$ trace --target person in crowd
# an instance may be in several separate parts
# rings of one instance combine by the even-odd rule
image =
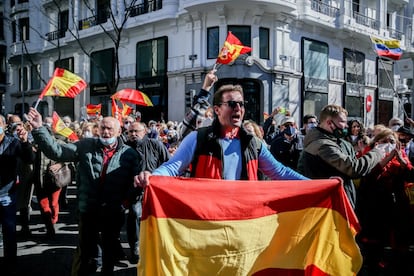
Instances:
[[[169,152],[162,142],[156,139],[148,138],[146,131],[146,127],[143,123],[135,122],[130,124],[128,130],[128,139],[127,144],[136,150],[144,161],[143,166],[143,170],[152,171],[158,167],[163,163],[169,160],[170,156]],[[137,190],[137,193],[132,195],[129,204],[129,210],[127,218],[127,231],[128,241],[131,251],[131,262],[136,263],[139,258],[139,226],[142,213],[142,190]]]
[[[148,138],[159,139],[159,133],[157,125],[157,122],[153,120],[150,120],[148,124],[148,129],[147,134]]]
[[[140,111],[136,111],[134,115],[135,119],[135,121],[140,122],[141,122],[142,118],[142,115]]]
[[[297,146],[297,150],[302,151],[303,149],[303,141],[306,134],[310,129],[314,128],[318,125],[317,116],[313,114],[307,114],[303,117],[302,122],[303,126],[299,131],[297,135],[297,141],[298,139]]]
[[[33,164],[31,163],[23,162],[21,159],[18,165],[17,194],[17,209],[19,212],[19,223],[21,227],[19,234],[20,238],[26,239],[31,236],[31,231],[29,226],[31,210],[32,210],[31,203],[32,198],[34,189],[33,182]],[[9,117],[7,134],[18,138],[18,133],[20,129],[25,127],[21,119],[18,115],[11,115]],[[31,135],[28,131],[28,139],[31,143]]]
[[[414,239],[412,237],[413,226],[411,222],[410,213],[410,203],[405,188],[406,182],[414,182],[414,169],[405,152],[400,146],[398,139],[397,134],[390,129],[386,128],[375,136],[370,145],[371,148],[378,147],[384,148],[387,155],[370,173],[361,178],[361,182],[358,192],[358,196],[356,212],[361,225],[361,231],[358,235],[358,240],[361,246],[367,268],[374,275],[381,275],[377,268],[389,269],[392,265],[392,270],[399,275],[405,275],[407,265],[412,265],[408,260],[409,255],[408,252],[409,246]],[[394,258],[389,258],[391,254]]]
[[[320,121],[318,126],[307,133],[304,140],[304,149],[300,156],[298,164],[298,171],[304,175],[313,179],[330,178],[328,177],[338,176],[342,178],[345,191],[353,208],[355,208],[356,196],[356,190],[352,179],[360,177],[370,172],[383,158],[384,152],[378,149],[373,149],[363,156],[357,158],[355,150],[350,143],[343,139],[347,134],[347,118],[348,114],[347,110],[340,106],[331,104],[324,107],[321,111],[319,117]]]
[[[6,121],[4,116],[0,115],[0,202],[0,223],[2,226],[4,261],[5,266],[1,268],[2,275],[14,275],[16,270],[17,260],[16,218],[16,200],[17,192],[16,181],[18,178],[18,170],[19,162],[32,163],[34,159],[34,153],[31,144],[28,139],[28,131],[21,125],[16,128],[16,137],[6,135]]]
[[[187,135],[192,131],[202,126],[203,120],[202,120],[208,110],[210,106],[209,102],[208,102],[211,94],[210,90],[218,79],[216,75],[216,69],[213,69],[206,74],[202,87],[199,92],[194,98],[192,107],[187,111],[183,120],[177,127],[178,137],[180,141]],[[208,125],[203,125],[204,126]]]
[[[63,123],[68,127],[71,127],[72,121],[71,117],[67,115],[65,116],[63,116],[62,119]]]
[[[60,194],[62,189],[56,186],[53,182],[49,174],[47,173],[50,166],[58,163],[46,157],[44,153],[40,152],[42,151],[38,149],[36,151],[36,156],[34,164],[34,184],[36,191],[37,199],[40,206],[41,216],[46,228],[46,237],[53,239],[55,236],[55,225],[58,221],[59,209],[59,200]],[[53,136],[53,132],[51,127],[49,123],[52,118],[47,116],[44,120],[44,126],[48,131],[51,136]],[[66,143],[62,140],[57,140],[61,143]]]
[[[270,147],[270,151],[275,158],[284,165],[289,167],[293,169],[296,169],[300,151],[297,146],[298,142],[297,135],[298,131],[293,117],[285,116],[281,121],[279,128],[280,132],[271,142]]]
[[[389,120],[389,122],[388,127],[394,131],[397,131],[400,127],[404,125],[403,119],[402,121],[401,119],[397,117],[394,117]]]
[[[414,145],[413,141],[414,135],[413,130],[412,132],[410,128],[403,126],[401,126],[396,132],[398,139],[399,140],[401,149],[403,149],[408,157],[411,163],[414,164]]]
[[[266,142],[266,143],[270,145],[272,141],[280,132],[280,130],[277,123],[274,117],[281,114],[284,116],[290,116],[282,114],[282,111],[284,110],[280,107],[276,107],[278,108],[273,109],[272,113],[269,116],[265,121],[263,125],[264,134],[264,138]]]
[[[258,174],[259,170],[272,180],[288,179],[302,180],[309,179],[278,162],[271,154],[265,145],[256,137],[249,134],[241,127],[245,113],[245,104],[243,90],[241,85],[222,85],[214,94],[213,106],[216,117],[211,126],[198,129],[188,134],[182,141],[174,156],[169,160],[153,171],[154,175],[176,176],[181,174],[191,165],[190,173],[191,177],[233,180],[258,180]],[[143,187],[148,185],[151,172],[144,170],[135,180],[135,185]]]
[[[86,275],[94,272],[97,268],[93,261],[97,254],[98,236],[101,235],[102,253],[102,275],[113,275],[114,266],[116,259],[116,254],[119,243],[119,227],[123,218],[122,204],[134,190],[134,177],[143,170],[142,159],[136,151],[123,143],[119,137],[121,133],[120,121],[112,117],[104,117],[99,125],[100,133],[99,139],[86,138],[73,143],[61,144],[57,143],[42,124],[42,117],[36,109],[30,108],[27,118],[33,128],[32,133],[35,141],[39,148],[47,157],[60,162],[75,162],[77,166],[78,201],[79,223],[79,241],[72,265],[72,275]]]
[[[362,122],[357,119],[353,119],[348,121],[348,127],[349,131],[345,138],[349,143],[351,143],[357,153],[359,146],[358,144],[365,134],[365,129]]]

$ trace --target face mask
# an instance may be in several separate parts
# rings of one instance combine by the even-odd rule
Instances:
[[[4,132],[4,131],[3,127],[0,127],[0,134],[1,136]]]
[[[317,123],[310,123],[308,124],[307,125],[307,126],[306,130],[309,130],[314,128],[317,127]]]
[[[93,136],[91,132],[89,131],[85,131],[85,133],[83,135],[84,138],[92,138]]]
[[[395,125],[391,127],[391,130],[395,131],[399,131],[398,130],[400,127],[400,125]]]
[[[107,138],[103,138],[101,137],[99,138],[101,142],[104,146],[108,146],[114,144],[116,141],[116,137]]]
[[[396,146],[396,144],[386,143],[382,143],[384,144],[379,144],[375,147],[383,151],[387,154],[394,150]]]
[[[337,138],[344,138],[348,133],[348,129],[346,128],[341,129],[332,121],[336,128],[335,129],[333,132],[333,135]]]

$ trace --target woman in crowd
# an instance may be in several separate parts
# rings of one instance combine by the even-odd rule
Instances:
[[[370,144],[371,148],[375,147],[382,148],[387,154],[385,158],[366,176],[361,179],[361,183],[358,192],[358,200],[356,210],[362,229],[358,237],[367,266],[371,269],[377,269],[386,267],[387,265],[392,266],[394,270],[404,269],[400,262],[403,262],[408,253],[408,249],[412,238],[410,232],[412,229],[410,218],[410,209],[409,200],[405,190],[405,183],[414,181],[414,170],[404,151],[400,147],[396,134],[390,128],[384,128],[377,133]],[[398,264],[390,264],[394,261],[398,261]],[[396,257],[390,259],[389,256]]]

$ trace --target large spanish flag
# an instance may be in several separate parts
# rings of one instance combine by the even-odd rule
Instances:
[[[140,238],[140,261],[138,265],[138,275],[355,275],[362,266],[362,257],[355,241],[355,235],[359,225],[341,184],[337,179],[300,181],[232,181],[151,176],[151,183],[146,189],[143,204]]]
[[[81,78],[73,73],[67,70],[60,68],[56,68],[52,77],[38,98],[41,99],[45,96],[53,96],[74,98],[77,95],[84,89],[85,89],[87,85],[85,81]]]
[[[54,132],[68,138],[69,140],[74,141],[78,141],[79,139],[75,132],[70,128],[65,125],[63,121],[57,113],[58,112],[53,111],[52,116],[52,128]]]

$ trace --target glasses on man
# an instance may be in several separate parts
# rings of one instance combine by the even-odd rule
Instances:
[[[237,104],[241,107],[239,108],[244,108],[247,103],[247,101],[225,101],[227,102],[222,102],[218,104],[220,105],[225,104],[229,106],[230,108],[235,109],[237,105]]]

